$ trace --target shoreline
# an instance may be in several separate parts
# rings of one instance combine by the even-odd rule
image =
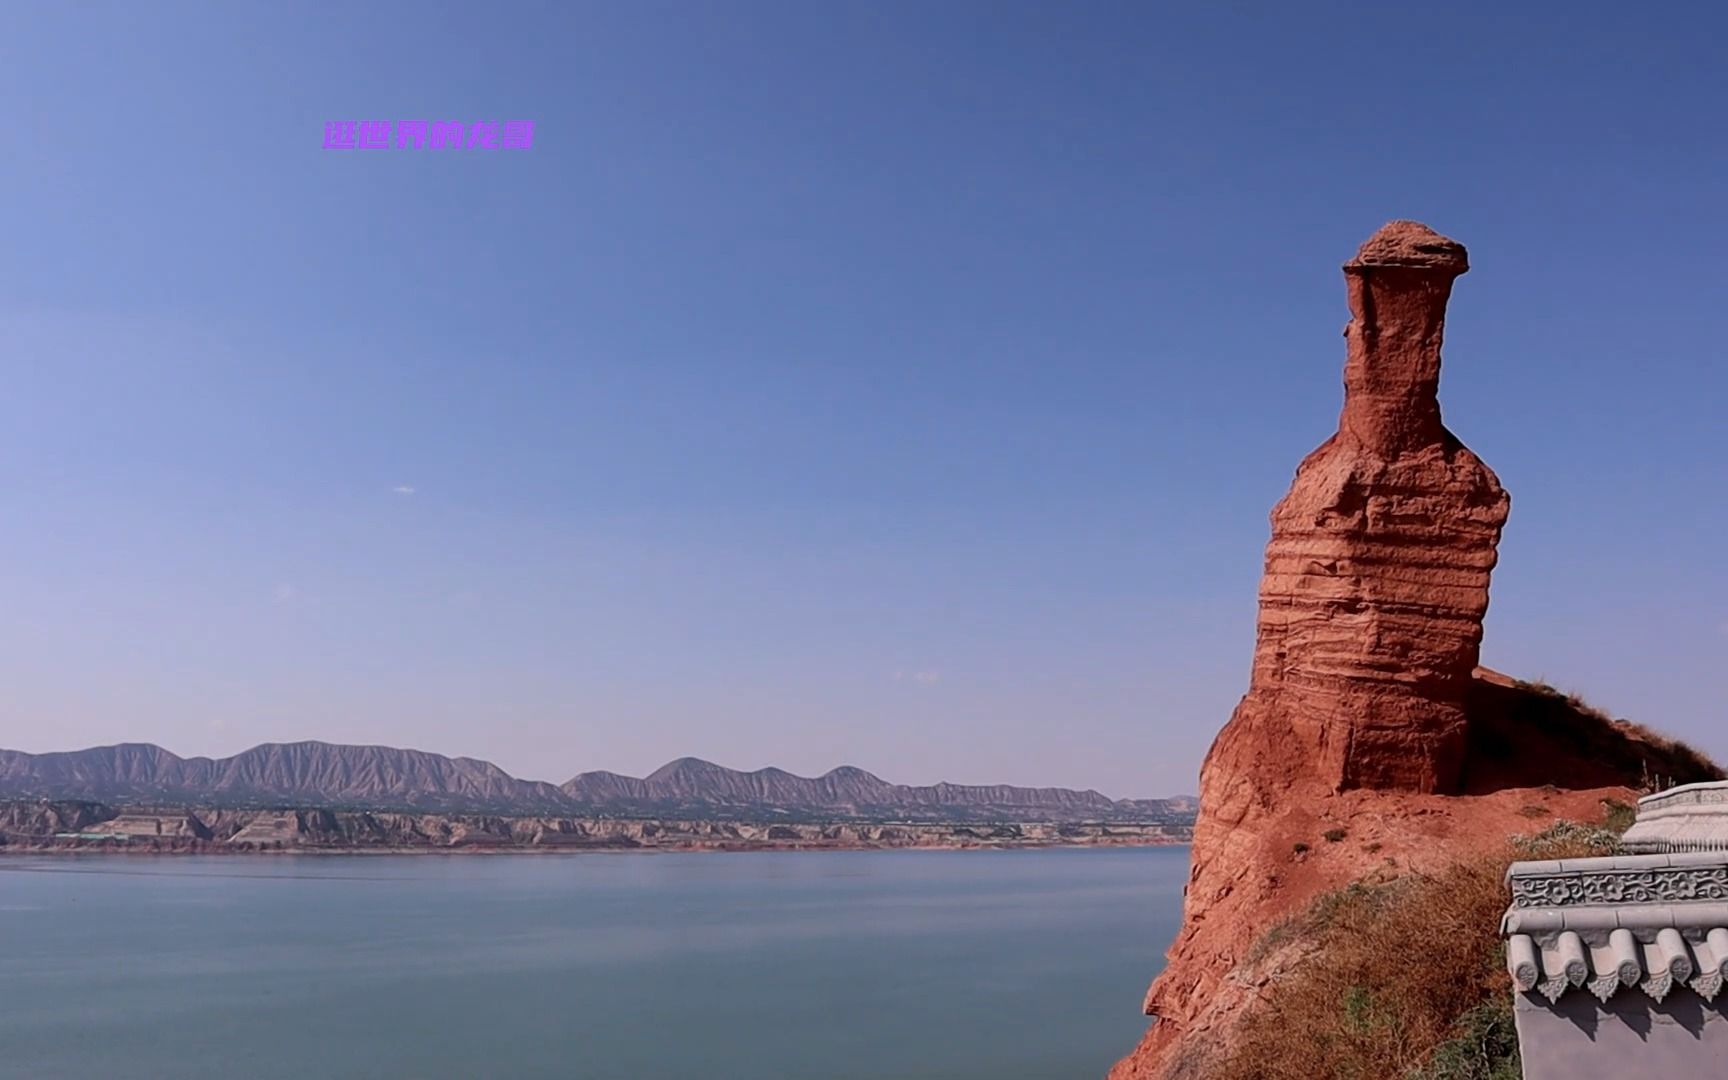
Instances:
[[[931,822],[828,820],[766,822],[728,819],[535,817],[323,809],[125,808],[86,803],[0,805],[0,855],[116,854],[146,856],[266,854],[362,855],[375,854],[448,854],[471,855],[670,851],[998,850],[1182,845],[1190,841],[1191,827],[1180,821],[1057,821]]]
[[[63,843],[0,843],[0,861],[33,856],[76,857],[165,858],[203,856],[227,858],[251,856],[292,857],[446,856],[455,857],[685,854],[865,852],[898,852],[1081,850],[1188,846],[1190,839],[1165,836],[1054,841],[1036,840],[960,843],[814,843],[732,842],[645,844],[473,844],[338,845],[313,843],[260,846],[207,843],[188,844],[71,842]]]

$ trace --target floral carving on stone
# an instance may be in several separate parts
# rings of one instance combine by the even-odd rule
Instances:
[[[1615,870],[1513,878],[1511,886],[1514,908],[1554,907],[1589,904],[1625,904],[1706,901],[1728,901],[1728,865],[1664,870]]]

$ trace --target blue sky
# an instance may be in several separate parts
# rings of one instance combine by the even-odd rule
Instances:
[[[491,758],[518,775],[557,781],[590,767],[641,773],[679,754],[814,773],[845,761],[899,780],[1064,784],[1131,796],[1193,791],[1199,758],[1246,685],[1266,516],[1302,457],[1336,427],[1346,314],[1339,264],[1384,220],[1412,216],[1467,244],[1475,267],[1455,290],[1441,394],[1448,424],[1497,470],[1514,498],[1486,632],[1485,663],[1557,684],[1728,757],[1728,603],[1724,328],[1724,15],[1658,16],[1624,5],[1289,5],[689,3],[452,5],[52,4],[0,5],[0,97],[15,103],[0,185],[8,253],[0,273],[0,745],[39,751],[131,738],[210,755],[297,737],[385,743]],[[325,152],[328,119],[533,119],[528,152]]]

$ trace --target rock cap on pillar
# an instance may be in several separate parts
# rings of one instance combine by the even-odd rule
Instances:
[[[1406,267],[1445,272],[1455,277],[1468,271],[1467,251],[1462,244],[1440,234],[1425,224],[1410,220],[1395,220],[1384,225],[1362,244],[1354,259],[1344,264],[1346,273],[1377,267]]]

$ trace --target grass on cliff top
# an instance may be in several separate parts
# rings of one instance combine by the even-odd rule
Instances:
[[[1642,780],[1637,786],[1645,795],[1680,784],[1725,778],[1724,770],[1708,756],[1683,740],[1669,736],[1636,721],[1617,719],[1574,692],[1564,691],[1542,680],[1533,681],[1512,680],[1516,688],[1570,709],[1575,715],[1597,723],[1605,729],[1615,729],[1642,741],[1657,750],[1667,762],[1653,767],[1645,760]]]
[[[1537,837],[1513,838],[1502,852],[1457,865],[1435,876],[1411,875],[1381,884],[1356,883],[1317,898],[1302,915],[1272,928],[1251,954],[1261,956],[1298,938],[1313,951],[1270,988],[1262,1005],[1243,1015],[1232,1047],[1197,1073],[1211,1080],[1513,1080],[1520,1075],[1510,987],[1497,927],[1508,900],[1503,884],[1506,867],[1516,860],[1579,857],[1613,852],[1619,840],[1615,832],[1562,821]]]

